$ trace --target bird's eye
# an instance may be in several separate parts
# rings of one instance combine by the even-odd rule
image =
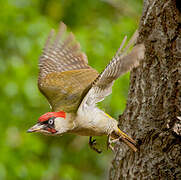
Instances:
[[[48,121],[49,126],[50,125],[53,125],[54,121],[54,120],[50,118]]]

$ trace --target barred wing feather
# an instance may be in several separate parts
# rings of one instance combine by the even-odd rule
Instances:
[[[39,60],[39,71],[38,86],[43,95],[47,98],[51,106],[53,111],[58,111],[62,110],[66,112],[75,112],[77,109],[84,95],[87,91],[91,83],[96,79],[98,75],[97,71],[92,68],[88,65],[88,61],[86,55],[81,52],[79,43],[75,41],[74,35],[70,32],[67,36],[66,29],[66,25],[61,22],[59,30],[56,36],[54,36],[54,31],[52,30],[49,35],[42,54]]]
[[[136,31],[135,33],[128,44],[124,50],[122,50],[123,47],[126,40],[126,36],[124,39],[121,45],[116,54],[112,60],[107,66],[104,70],[95,80],[91,88],[86,95],[81,104],[80,108],[82,108],[85,106],[95,106],[97,102],[101,101],[112,92],[112,87],[115,80],[120,76],[128,71],[130,71],[133,67],[137,67],[139,64],[140,60],[144,58],[144,54],[145,48],[143,44],[139,44],[134,47],[133,48],[131,52],[127,54],[127,52],[130,46],[136,41],[138,34]]]

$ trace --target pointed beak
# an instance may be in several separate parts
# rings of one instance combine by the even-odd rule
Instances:
[[[39,132],[40,130],[44,129],[45,125],[43,124],[38,123],[36,124],[26,131],[29,133],[35,132]]]

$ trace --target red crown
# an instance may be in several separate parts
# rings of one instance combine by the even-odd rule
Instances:
[[[59,111],[61,112],[48,112],[39,117],[38,121],[41,122],[47,121],[49,118],[54,117],[61,117],[65,119],[66,115],[67,114],[63,111]]]

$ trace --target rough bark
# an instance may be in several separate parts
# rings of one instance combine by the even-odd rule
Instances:
[[[109,177],[111,180],[130,179],[181,179],[181,96],[181,13],[180,2],[175,0],[145,0],[144,2],[143,13],[139,27],[140,33],[139,42],[144,42],[146,49],[146,56],[139,67],[133,70],[131,74],[129,94],[125,111],[120,117],[120,128],[126,132],[138,142],[139,146],[139,151],[135,153],[130,150],[120,141],[116,146],[116,153],[110,171]]]

